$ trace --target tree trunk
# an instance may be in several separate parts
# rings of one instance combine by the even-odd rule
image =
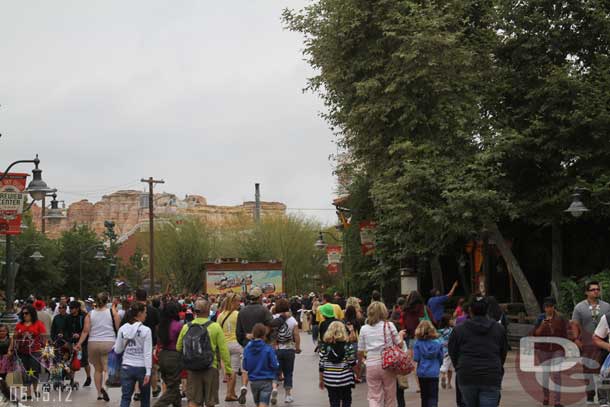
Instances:
[[[491,235],[494,239],[499,250],[506,262],[508,268],[518,288],[524,303],[527,315],[531,317],[537,317],[540,312],[540,307],[532,289],[517,260],[511,250],[506,243],[503,236],[496,223],[492,223],[488,227]]]
[[[478,288],[481,293],[481,295],[485,296],[489,295],[489,279],[490,259],[489,252],[490,254],[489,245],[489,234],[486,232],[483,241],[482,258],[483,256],[482,268],[479,273],[479,286]]]
[[[563,277],[563,246],[561,225],[556,220],[552,224],[552,263],[551,292],[555,299],[559,302],[559,285]]]
[[[430,264],[433,286],[441,292],[441,294],[445,294],[443,277],[442,274],[442,269],[440,261],[440,255],[434,255],[431,259]]]

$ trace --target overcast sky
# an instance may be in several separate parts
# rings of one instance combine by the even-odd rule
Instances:
[[[104,194],[119,189],[143,189],[140,178],[151,176],[166,180],[158,189],[184,197],[187,193],[204,195],[210,204],[232,205],[253,199],[255,182],[262,183],[262,199],[285,202],[290,208],[330,208],[335,186],[329,155],[336,152],[331,131],[318,114],[325,108],[317,96],[301,92],[312,72],[301,56],[302,36],[284,30],[280,18],[283,7],[299,8],[305,4],[304,0],[162,1],[145,0],[65,1],[34,1],[2,1],[0,16],[0,134],[0,163],[3,168],[15,159],[29,159],[39,152],[45,181],[61,191],[61,199],[71,202],[85,198],[95,202]],[[332,211],[310,211],[306,213],[331,224],[336,218]],[[30,172],[28,165],[17,169]]]

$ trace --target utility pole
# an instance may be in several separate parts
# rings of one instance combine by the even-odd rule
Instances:
[[[149,270],[150,290],[149,295],[152,295],[154,292],[154,227],[154,205],[153,194],[154,184],[162,184],[165,182],[162,180],[156,180],[151,177],[147,179],[141,179],[141,182],[147,183],[149,187],[149,235],[150,237]]]

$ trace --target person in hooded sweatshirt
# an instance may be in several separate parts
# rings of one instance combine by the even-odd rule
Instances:
[[[319,361],[319,387],[322,389],[326,388],[328,392],[330,407],[350,407],[352,403],[352,389],[355,384],[353,369],[357,362],[355,349],[353,344],[349,340],[349,335],[345,325],[339,321],[334,321],[329,326],[324,336],[324,342],[320,344]]]
[[[463,401],[466,407],[496,407],[499,402],[504,371],[503,365],[506,359],[508,347],[507,340],[503,326],[496,321],[487,318],[488,304],[484,298],[471,303],[469,311],[471,318],[455,328],[449,339],[448,348],[449,355],[456,370],[457,378]]]
[[[421,392],[421,407],[438,407],[438,391],[440,368],[443,362],[444,354],[442,342],[438,340],[439,335],[434,326],[429,320],[422,320],[415,331],[414,360],[417,364],[417,368],[416,372],[419,380]]]
[[[262,323],[256,323],[252,329],[252,335],[253,339],[249,341],[244,350],[243,357],[243,367],[248,373],[252,393],[254,401],[257,407],[265,407],[269,405],[273,388],[273,381],[276,377],[279,367],[279,363],[274,349],[268,344],[264,340],[267,334],[267,327]]]
[[[145,304],[137,302],[132,304],[127,314],[129,323],[125,324],[119,329],[116,341],[114,345],[114,351],[118,354],[123,354],[121,369],[121,391],[122,393],[120,407],[129,407],[133,395],[136,382],[139,384],[140,392],[140,405],[143,407],[150,407],[150,381],[152,365],[152,333],[149,327],[143,325],[147,313]]]

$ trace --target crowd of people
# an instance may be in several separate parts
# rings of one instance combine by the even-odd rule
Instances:
[[[495,298],[476,295],[451,301],[455,308],[446,306],[458,287],[456,282],[446,295],[432,289],[427,302],[417,290],[387,306],[375,290],[367,307],[357,297],[344,298],[341,293],[287,297],[283,295],[266,297],[260,288],[254,287],[247,293],[227,293],[219,295],[162,295],[149,297],[145,290],[136,290],[133,295],[111,298],[105,292],[83,300],[62,296],[48,300],[32,297],[17,305],[19,320],[11,335],[7,326],[0,324],[0,379],[4,380],[18,358],[27,392],[23,397],[36,398],[42,366],[39,356],[49,344],[68,347],[76,356],[86,375],[82,386],[95,386],[98,400],[109,401],[108,386],[121,386],[121,406],[129,406],[132,401],[139,401],[142,407],[155,406],[180,406],[185,398],[190,407],[219,405],[220,380],[227,382],[224,402],[245,405],[248,396],[260,407],[278,404],[281,384],[285,404],[293,403],[295,361],[301,350],[302,335],[310,334],[319,358],[319,388],[327,391],[330,407],[351,407],[353,388],[358,385],[366,386],[369,407],[405,407],[405,389],[415,385],[423,407],[438,407],[440,389],[455,389],[455,402],[458,407],[496,407],[500,404],[504,365],[508,353],[507,329],[508,319]],[[602,351],[609,351],[610,305],[600,300],[600,285],[590,281],[585,290],[587,298],[576,306],[570,321],[557,311],[554,298],[544,299],[544,312],[538,318],[531,333],[535,337],[558,337],[573,341],[587,358],[602,363]],[[384,350],[391,345],[403,349],[416,366],[414,374],[399,373],[384,367]],[[563,348],[555,343],[536,343],[536,357],[539,363],[556,363],[564,357]],[[600,367],[588,363],[584,373],[588,376],[587,401],[592,403],[596,395],[595,379]],[[561,392],[546,384],[542,389],[543,404],[561,406]],[[110,354],[120,357],[119,378],[108,377]],[[543,374],[543,383],[561,384],[561,376],[555,373]],[[607,407],[607,390],[597,388],[599,405]]]

